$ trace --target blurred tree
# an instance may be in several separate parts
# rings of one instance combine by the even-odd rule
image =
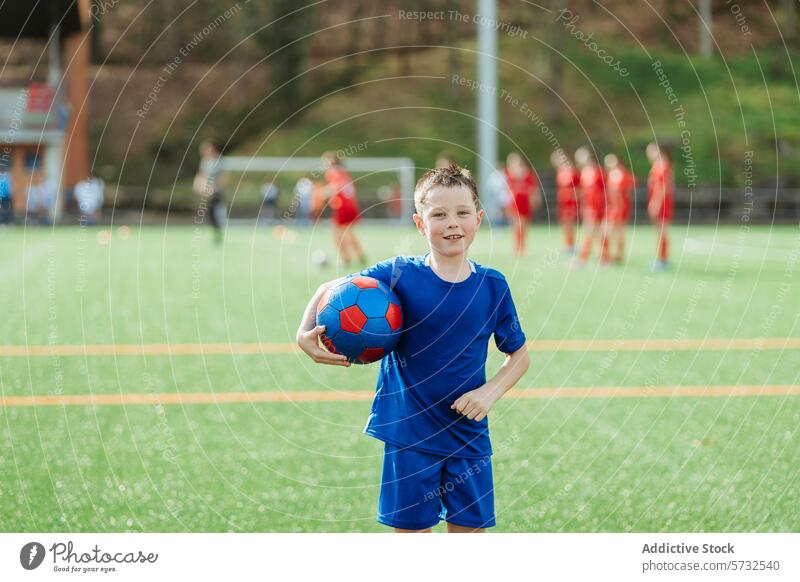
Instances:
[[[246,8],[253,24],[252,37],[258,46],[268,57],[266,63],[268,67],[271,89],[281,87],[271,99],[270,103],[274,117],[281,118],[292,112],[302,101],[303,73],[310,39],[303,37],[313,30],[314,7],[301,8],[295,0],[273,0],[269,3],[255,2],[248,3]]]
[[[667,21],[671,23],[677,23],[681,18],[681,16],[678,5],[680,4],[681,0],[665,0],[665,16]]]
[[[781,0],[784,26],[784,35],[789,42],[793,44],[797,41],[797,0]]]
[[[89,22],[90,30],[90,56],[92,64],[97,64],[102,63],[104,56],[102,48],[102,22],[96,2],[92,10]]]
[[[557,122],[560,119],[562,106],[560,96],[563,84],[563,57],[559,53],[563,53],[564,47],[564,39],[565,31],[562,26],[552,25],[550,28],[552,37],[550,42],[553,48],[550,59],[550,70],[549,81],[550,89],[548,99],[548,116],[553,123]],[[566,8],[566,0],[551,0],[550,4],[554,15]]]
[[[458,32],[457,23],[444,20],[444,44],[447,48],[445,49],[447,53],[446,68],[448,78],[455,74],[458,74],[460,69],[460,53],[458,45]],[[436,10],[442,10],[447,17],[448,13],[448,8],[452,8],[452,3],[448,0],[439,0],[436,5]],[[458,96],[458,84],[447,82],[449,98],[455,100]]]

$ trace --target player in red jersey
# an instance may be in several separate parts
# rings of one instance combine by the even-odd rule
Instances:
[[[551,163],[556,170],[557,202],[557,217],[562,230],[564,249],[565,254],[575,255],[575,228],[578,221],[579,213],[578,191],[580,180],[580,173],[573,167],[569,157],[560,149],[553,152],[550,158]]]
[[[510,193],[510,201],[506,208],[506,213],[513,230],[514,244],[515,253],[519,256],[524,256],[526,232],[534,211],[541,203],[538,180],[530,167],[519,153],[514,152],[508,155],[505,173],[506,179]]]
[[[584,266],[590,256],[595,240],[599,243],[601,250],[601,264],[608,264],[607,246],[604,241],[606,203],[605,180],[603,171],[590,149],[586,147],[580,147],[575,154],[576,164],[580,171],[581,209],[583,228],[583,241],[578,259],[574,265],[575,269]]]
[[[606,190],[608,198],[607,219],[607,236],[611,262],[622,262],[624,258],[625,242],[625,229],[630,217],[631,205],[631,193],[635,187],[634,176],[619,160],[615,154],[607,154],[604,159],[604,163],[606,171]]]
[[[340,259],[344,266],[349,267],[351,260],[351,251],[362,264],[366,264],[366,258],[361,245],[353,229],[359,218],[360,210],[356,194],[356,190],[351,177],[342,165],[340,156],[335,152],[326,152],[322,158],[326,184],[324,194],[332,211],[332,217],[334,237]]]
[[[672,220],[674,207],[674,183],[673,172],[669,153],[662,147],[655,143],[650,143],[647,147],[647,156],[652,165],[648,178],[648,214],[657,231],[658,245],[658,257],[651,267],[655,271],[660,271],[666,269],[668,265],[668,230]]]

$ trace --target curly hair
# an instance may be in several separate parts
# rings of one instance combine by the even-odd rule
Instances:
[[[414,194],[414,201],[415,211],[420,215],[426,203],[429,192],[436,187],[444,187],[448,188],[462,186],[469,189],[472,195],[476,208],[480,208],[480,202],[476,184],[469,171],[455,163],[451,163],[450,165],[444,168],[434,169],[429,170],[420,178],[416,184]]]

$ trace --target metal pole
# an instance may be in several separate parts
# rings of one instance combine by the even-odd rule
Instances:
[[[478,120],[477,130],[478,148],[478,176],[479,188],[482,198],[489,195],[489,180],[498,158],[497,121],[497,28],[491,25],[496,21],[496,0],[478,0],[478,52],[477,73],[479,86],[477,98]]]
[[[48,142],[45,151],[42,170],[49,186],[55,189],[54,194],[55,198],[50,218],[54,222],[59,222],[64,209],[63,186],[64,166],[66,162],[64,146],[64,134],[61,124],[61,98],[63,94],[62,86],[63,74],[62,70],[61,39],[60,29],[57,22],[51,25],[48,49],[48,70],[47,75],[48,85],[53,89],[53,100],[48,115],[48,125],[54,118],[59,129],[58,136],[55,140]]]
[[[711,0],[700,0],[700,17],[699,28],[700,54],[705,57],[710,58],[712,55],[712,23]]]

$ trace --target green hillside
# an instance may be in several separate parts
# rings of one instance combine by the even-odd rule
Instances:
[[[513,150],[523,151],[546,180],[551,172],[547,158],[558,145],[569,151],[590,142],[600,156],[613,150],[627,160],[638,176],[646,176],[645,144],[655,138],[674,147],[677,186],[743,186],[745,178],[745,156],[752,150],[753,186],[800,186],[800,151],[787,145],[800,141],[800,92],[789,61],[795,57],[781,49],[744,53],[728,59],[718,56],[710,60],[665,49],[649,49],[628,43],[602,41],[601,48],[629,73],[624,77],[581,42],[568,35],[561,88],[556,97],[549,81],[549,64],[541,57],[549,52],[534,38],[511,38],[501,35],[498,94],[501,157]],[[475,167],[476,97],[481,88],[473,88],[476,67],[474,43],[460,44],[454,68],[450,48],[417,49],[402,68],[390,49],[357,71],[353,84],[330,91],[302,106],[281,122],[267,122],[263,112],[213,111],[197,133],[193,122],[185,138],[211,132],[231,139],[232,155],[317,156],[327,150],[356,150],[362,156],[409,156],[421,168],[431,166],[438,152],[450,151],[466,166]],[[174,183],[174,168],[168,188],[154,189],[148,196],[148,203],[188,209],[194,203],[189,177]],[[251,208],[260,204],[257,185],[262,176],[234,176],[235,206]],[[287,207],[295,174],[277,176],[282,190],[281,205]],[[185,131],[167,137],[166,144],[179,140]],[[185,152],[186,138],[174,147]],[[558,99],[557,115],[553,115],[552,100]],[[330,67],[343,68],[341,59]],[[168,163],[163,153],[158,160]]]
[[[612,150],[630,158],[637,173],[646,171],[643,148],[654,136],[678,145],[681,131],[674,108],[682,106],[698,184],[735,186],[743,183],[744,151],[757,150],[754,162],[757,183],[774,184],[776,166],[775,139],[795,141],[800,137],[800,95],[785,53],[766,52],[710,61],[674,53],[646,52],[629,44],[609,45],[605,50],[622,62],[630,74],[623,78],[576,39],[567,45],[562,96],[564,103],[561,119],[551,120],[548,115],[548,102],[552,95],[545,78],[546,72],[521,65],[535,62],[537,46],[533,39],[501,38],[499,53],[500,148],[503,155],[517,148],[527,154],[540,171],[544,170],[554,141],[545,137],[548,128],[559,144],[569,150],[591,141],[601,154]],[[399,76],[393,61],[360,72],[361,81],[315,102],[280,128],[270,128],[241,148],[239,152],[266,155],[317,155],[324,150],[345,148],[350,144],[368,142],[367,156],[410,156],[421,166],[430,165],[438,152],[447,149],[469,166],[474,165],[475,105],[476,91],[453,80],[468,84],[475,78],[474,48],[469,44],[460,48],[460,67],[448,72],[446,50],[434,49],[414,55],[409,76]],[[798,152],[793,152],[781,159],[781,172],[790,184],[799,183]],[[662,62],[664,74],[679,101],[671,105],[652,65],[655,60]],[[675,163],[679,171],[689,163],[678,156]]]

